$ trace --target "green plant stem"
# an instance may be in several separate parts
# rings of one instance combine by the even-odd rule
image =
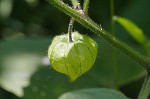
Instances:
[[[72,37],[72,33],[74,21],[73,17],[72,19],[71,17],[68,28],[69,41],[69,42],[73,42]]]
[[[138,99],[148,99],[148,97],[150,93],[150,72],[148,72],[147,76],[146,74],[145,80],[143,84],[142,88],[138,97]]]
[[[84,14],[88,15],[89,2],[89,0],[84,0],[83,8]]]
[[[114,0],[110,0],[110,7],[111,19],[111,30],[114,35],[115,33],[115,27],[114,29],[115,25],[115,20],[113,18],[115,14],[114,13]]]
[[[114,87],[117,88],[117,84],[118,80],[117,82],[118,78],[118,67],[119,69],[117,62],[117,55],[116,50],[113,46],[112,51],[113,63],[114,67],[113,65],[114,69],[113,67],[114,75]],[[115,14],[114,13],[114,0],[110,0],[110,7],[111,21],[111,31],[114,36],[115,34],[115,20],[113,18]]]
[[[69,42],[73,42],[72,37],[72,32],[74,23],[74,19],[72,18],[71,18],[69,23],[68,30],[69,38]],[[74,10],[75,9],[79,6],[80,6],[78,2],[78,0],[71,0]]]
[[[82,14],[68,6],[59,0],[49,0],[49,2],[60,10],[67,14],[68,15],[72,17],[78,22],[87,28],[95,33],[99,36],[100,36],[108,42],[114,46],[119,49],[127,55],[136,61],[140,64],[148,71],[150,71],[150,60],[139,53],[128,46],[124,43],[119,40],[105,30],[93,21],[87,16]]]
[[[74,19],[72,18],[71,18],[69,23],[68,30],[69,38],[69,42],[73,42],[72,37],[72,32],[74,23]],[[74,9],[79,5],[78,0],[71,0],[72,4]]]

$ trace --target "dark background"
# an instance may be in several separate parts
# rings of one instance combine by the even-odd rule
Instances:
[[[56,35],[67,33],[68,24],[70,18],[59,10],[48,3],[48,0],[1,0],[0,3],[0,99],[42,99],[54,99],[64,92],[78,89],[87,88],[100,87],[112,88],[116,87],[121,90],[124,94],[133,99],[136,99],[141,87],[145,73],[144,69],[138,64],[134,61],[126,56],[116,49],[117,53],[117,57],[113,57],[112,52],[112,47],[103,40],[76,22],[73,28],[83,34],[86,34],[90,36],[97,42],[99,46],[99,50],[98,57],[95,64],[91,70],[82,76],[76,81],[70,84],[67,77],[58,73],[52,69],[51,69],[47,60],[47,49],[51,42],[52,38]],[[115,14],[126,18],[132,21],[140,27],[144,32],[147,37],[150,37],[150,10],[150,0],[115,0]],[[99,24],[108,31],[111,32],[110,11],[110,0],[91,0],[89,8],[89,15],[93,20]],[[140,44],[137,43],[120,25],[116,23],[115,25],[116,37],[123,41],[135,49],[148,56]],[[113,58],[117,59],[118,71],[117,77],[115,77],[113,69],[114,64],[113,63]],[[70,2],[67,0],[64,1],[70,5]],[[114,81],[114,78],[117,78],[117,81]],[[81,0],[81,4],[83,4],[83,0]],[[21,91],[24,94],[20,94]]]

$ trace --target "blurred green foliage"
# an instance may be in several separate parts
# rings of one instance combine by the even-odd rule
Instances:
[[[104,89],[94,88],[93,89],[91,88],[87,89],[83,89],[78,91],[70,92],[66,93],[59,97],[59,99],[99,99],[100,96],[102,99],[110,99],[111,96],[111,99],[129,99],[121,93],[115,90],[110,90],[106,89],[102,88]]]
[[[119,65],[118,72],[117,81],[114,81],[115,79],[113,70],[112,47],[102,40],[94,35],[89,31],[77,23],[74,25],[75,29],[82,33],[89,35],[98,43],[99,47],[99,52],[97,60],[95,64],[91,70],[84,75],[80,77],[76,82],[70,83],[66,76],[60,74],[54,71],[50,67],[47,58],[47,49],[50,44],[52,39],[55,35],[62,34],[67,32],[67,28],[69,21],[69,17],[56,9],[49,4],[47,0],[0,0],[0,89],[0,99],[42,99],[55,99],[65,92],[83,88],[104,87],[110,88],[117,87],[121,88],[121,91],[129,97],[134,99],[137,95],[137,91],[141,83],[138,83],[145,73],[142,67],[137,68],[137,63],[129,58],[118,50],[117,51],[117,64]],[[150,0],[115,0],[115,14],[124,17],[131,20],[140,27],[141,27],[144,32],[146,36],[150,36],[149,32],[150,14],[148,13],[150,8]],[[100,24],[110,32],[110,13],[109,0],[91,0],[89,10],[89,16],[95,21]],[[147,51],[128,34],[120,25],[116,24],[116,36],[123,41],[137,50],[144,54],[148,56]],[[129,94],[129,90],[133,90],[133,94]],[[70,5],[69,0],[64,0]],[[149,50],[150,46],[145,49]],[[83,4],[83,0],[81,0],[81,4]],[[136,86],[133,82],[137,82]],[[129,87],[133,85],[134,87]]]

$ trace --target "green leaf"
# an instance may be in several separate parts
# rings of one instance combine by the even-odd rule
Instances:
[[[39,65],[37,64],[41,64],[38,62],[40,61],[40,57],[38,56],[37,55],[24,53],[25,54],[11,55],[8,57],[3,58],[3,62],[0,64],[4,67],[0,68],[2,69],[2,72],[0,76],[0,86],[6,90],[15,94],[18,96],[23,96],[23,88],[29,85],[30,77],[37,69]]]
[[[48,47],[47,42],[49,43],[48,40],[40,39],[41,40],[28,39],[24,39],[22,40],[18,40],[5,42],[1,42],[0,45],[1,46],[0,53],[0,87],[20,97],[22,97],[24,94],[24,87],[28,86],[30,83],[30,78],[37,70],[42,61],[42,54],[39,54],[44,51],[46,52],[44,52],[46,55],[47,45]],[[43,50],[44,49],[46,50]]]
[[[77,90],[85,88],[89,88],[101,86],[98,82],[91,78],[87,75],[85,75],[76,80],[75,82],[71,83],[65,78],[67,77],[63,75],[58,73],[51,69],[46,68],[48,67],[44,67],[42,68],[41,68],[32,76],[30,86],[26,87],[24,90],[25,94],[24,95],[25,98],[30,99],[34,99],[32,98],[39,99],[43,98],[46,99],[57,99],[58,97],[59,96],[65,92],[67,92],[73,90]]]
[[[150,39],[146,37],[142,29],[139,28],[136,24],[125,18],[117,16],[114,16],[114,20],[115,20],[123,27],[127,30],[127,31],[133,38],[134,39],[142,45],[142,46],[149,55],[150,55],[150,49],[149,51],[150,47]]]
[[[89,89],[84,89],[76,91],[66,93],[60,96],[59,99],[130,99],[128,98],[120,92],[115,90],[110,89],[106,89],[102,88],[103,89],[97,88],[93,88]]]
[[[125,18],[117,16],[113,16],[115,17],[113,19],[119,23],[133,38],[138,42],[140,43],[144,43],[147,39],[145,35],[144,34],[143,30],[139,28],[136,24],[129,20]]]
[[[50,70],[49,67],[43,67],[41,68],[32,76],[30,84],[28,87],[24,88],[24,97],[27,99],[42,99],[40,98],[47,99],[57,99],[59,95],[60,96],[63,93],[71,90],[75,90],[83,88],[94,87],[96,87],[100,84],[94,80],[86,75],[82,76],[79,78],[74,82],[70,83],[69,79],[64,75],[58,73],[51,68]]]

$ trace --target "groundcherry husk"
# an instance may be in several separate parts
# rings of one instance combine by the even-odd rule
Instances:
[[[70,80],[73,81],[75,80],[90,69],[93,65],[96,59],[97,55],[98,48],[96,42],[92,39],[89,37],[85,35],[81,35],[81,34],[77,32],[73,32],[72,35],[73,42],[69,42],[68,35],[69,34],[60,35],[55,37],[52,42],[48,50],[48,55],[50,62],[50,64],[54,70],[55,69],[58,72],[62,73],[68,76],[69,76]]]

